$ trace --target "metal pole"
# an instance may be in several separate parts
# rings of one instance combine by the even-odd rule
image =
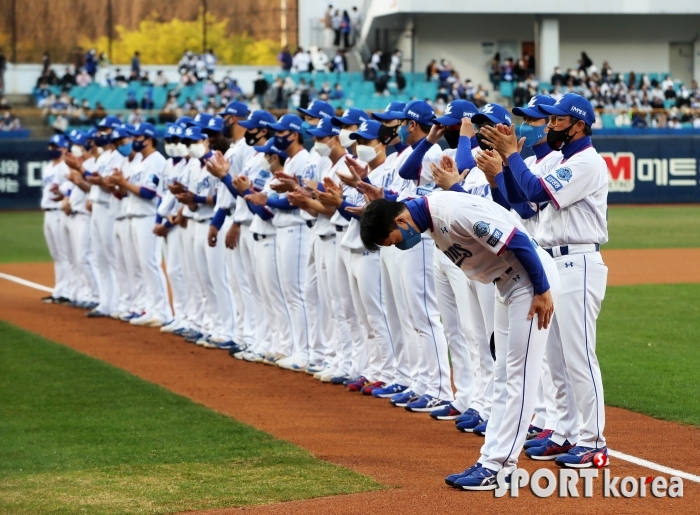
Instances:
[[[12,0],[12,42],[11,59],[14,65],[17,63],[17,57],[16,53],[17,47],[17,22],[16,15],[17,17],[16,4],[16,0]]]
[[[206,19],[207,15],[207,0],[202,0],[202,21],[203,25],[202,29],[203,33],[202,40],[202,54],[206,53],[207,39],[207,23]]]
[[[108,0],[107,7],[107,21],[108,25],[107,29],[108,45],[108,54],[110,62],[114,61],[113,60],[112,53],[113,31],[113,17],[112,0]]]

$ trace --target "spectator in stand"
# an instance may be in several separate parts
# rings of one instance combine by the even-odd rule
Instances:
[[[389,76],[385,73],[381,73],[376,77],[374,81],[375,91],[375,95],[383,95],[388,96],[389,94],[387,87],[389,80]]]
[[[426,68],[426,81],[430,81],[437,80],[438,78],[438,68],[435,59],[432,59]]]
[[[11,114],[11,109],[9,106],[5,106],[0,108],[2,112],[2,116],[0,119],[0,132],[12,132],[22,130],[21,124],[19,119],[15,116]]]
[[[93,125],[95,124],[107,116],[107,113],[103,106],[100,102],[96,102],[95,107],[90,114],[90,120]]]
[[[5,85],[4,78],[7,67],[7,61],[6,57],[2,48],[0,48],[0,94],[4,94],[5,89]]]
[[[203,56],[203,60],[206,68],[206,72],[208,76],[214,74],[217,62],[217,59],[212,48],[209,48]]]
[[[85,69],[81,69],[81,70],[78,74],[75,79],[77,86],[81,87],[85,87],[92,83],[92,78],[87,72]]]
[[[128,85],[128,79],[122,73],[120,67],[115,70],[116,75],[114,80],[118,87],[127,87]]]
[[[345,94],[341,84],[337,82],[334,86],[333,90],[329,93],[329,98],[335,100],[340,100],[344,98]]]
[[[581,51],[581,57],[578,62],[578,71],[583,71],[588,76],[588,69],[593,66],[593,62],[586,53],[585,51]]]
[[[265,99],[269,86],[267,80],[265,79],[262,71],[259,71],[256,78],[254,82],[254,90],[253,94],[257,99],[262,109],[265,109],[267,104],[266,105]]]
[[[395,49],[391,57],[389,73],[390,76],[395,76],[397,72],[401,70],[402,60],[402,53],[399,49]]]
[[[97,72],[98,64],[96,50],[92,49],[85,55],[85,69],[86,73],[90,76],[92,83]]]
[[[286,109],[288,97],[285,91],[284,84],[282,77],[278,77],[270,88],[269,95],[271,103],[273,109]]]
[[[170,95],[167,100],[160,112],[159,117],[159,123],[163,124],[166,123],[173,123],[178,118],[179,107],[176,96]]]
[[[317,47],[311,47],[311,64],[314,70],[326,72],[328,68],[329,59],[327,55],[324,50]]]
[[[665,90],[664,91],[664,98],[667,100],[671,100],[676,99],[676,92],[673,84],[668,84]],[[666,82],[665,80],[664,83]]]
[[[98,68],[103,68],[111,65],[112,64],[110,60],[105,52],[103,52],[99,54],[97,65],[98,63]]]
[[[342,15],[341,30],[343,37],[343,44],[344,48],[350,48],[350,37],[352,30],[352,26],[349,14],[345,9]]]
[[[488,91],[480,84],[479,84],[475,93],[473,102],[479,109],[488,103]]]
[[[138,102],[136,98],[135,92],[131,90],[130,89],[127,93],[127,98],[125,104],[125,108],[129,110],[132,110],[137,108],[138,106]]]
[[[144,119],[140,109],[136,108],[131,111],[127,118],[127,123],[133,125],[137,125],[141,123],[143,123]]]
[[[46,75],[49,71],[51,67],[51,62],[50,55],[49,53],[45,51],[42,56],[42,73]]]
[[[66,66],[64,75],[61,77],[60,82],[61,87],[65,89],[69,89],[77,84],[76,80],[76,76],[73,74],[70,66]]]
[[[131,60],[131,74],[132,80],[138,79],[141,73],[140,52],[136,51],[133,56]]]
[[[347,61],[345,55],[345,50],[338,49],[332,63],[333,69],[336,73],[343,73],[347,71]]]
[[[560,85],[564,84],[565,80],[564,76],[561,74],[561,70],[559,67],[555,67],[554,72],[550,79],[550,84],[551,82],[552,86]]]
[[[338,47],[340,46],[342,29],[342,22],[343,20],[339,10],[336,10],[333,15],[332,20],[332,28],[334,33],[334,37],[333,46]]]
[[[527,104],[529,100],[528,92],[523,81],[517,83],[517,87],[513,91],[513,102],[515,107],[521,107]]]
[[[324,28],[324,38],[325,44],[323,45],[327,48],[331,47],[334,39],[333,17],[332,10],[332,5],[329,4],[327,7],[321,22]]]
[[[381,67],[382,57],[382,50],[375,50],[371,57],[369,62],[367,66],[368,71],[366,80],[375,80],[379,76]]]
[[[158,70],[156,74],[156,76],[153,82],[153,85],[157,87],[167,87],[169,83],[167,77],[164,75],[162,70]]]
[[[152,88],[150,88],[144,92],[141,102],[141,108],[145,110],[154,110],[155,106],[153,99],[153,95]]]
[[[646,129],[648,126],[645,113],[637,111],[633,115],[631,124],[633,128]]]
[[[359,39],[361,34],[362,20],[362,16],[357,7],[358,6],[353,6],[350,13],[350,20],[352,31],[352,47],[356,44]]]
[[[152,85],[148,71],[144,71],[139,80],[139,82],[143,85],[149,86]]]
[[[501,80],[504,81],[509,82],[513,81],[514,77],[514,63],[512,58],[507,58],[501,69]]]
[[[435,98],[435,102],[442,102],[443,104],[447,104],[450,100],[447,88],[443,86],[441,86],[438,90],[438,92]]]
[[[278,55],[277,59],[280,64],[282,71],[287,73],[291,71],[293,64],[293,59],[289,49],[289,45],[285,45]]]
[[[292,71],[300,73],[305,73],[310,71],[311,59],[310,55],[303,51],[302,47],[298,47],[296,52],[293,58],[292,63]]]
[[[218,90],[213,80],[209,79],[207,79],[203,87],[202,88],[202,93],[204,96],[211,97],[217,95],[218,91]]]
[[[490,61],[489,66],[489,79],[492,85],[494,90],[498,90],[500,88],[501,72],[501,61],[500,52],[497,52]]]

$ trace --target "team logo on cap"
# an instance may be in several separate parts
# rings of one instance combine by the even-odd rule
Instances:
[[[493,112],[493,107],[491,104],[487,104],[482,108],[481,112],[484,114],[492,114]]]
[[[191,130],[193,129],[188,127],[185,132],[185,136],[192,136],[194,132],[195,131]]]
[[[557,177],[561,180],[568,182],[571,180],[573,174],[571,169],[567,167],[563,167],[558,169],[555,171]]]
[[[528,103],[528,107],[535,107],[536,105],[536,97],[532,97]]]
[[[490,234],[490,224],[484,221],[477,221],[473,226],[473,231],[477,237],[481,238]]]
[[[587,115],[587,111],[576,106],[572,105],[570,108],[570,111],[578,114],[584,117],[588,116]]]
[[[346,118],[350,116],[351,112],[350,109],[346,109],[344,112],[342,117]]]
[[[217,119],[213,118],[209,120],[208,125],[209,126],[215,126],[216,124],[216,120]]]
[[[368,130],[368,125],[366,122],[362,122],[358,130],[358,132],[367,132]]]

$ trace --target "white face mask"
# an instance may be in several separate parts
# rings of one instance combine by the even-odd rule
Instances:
[[[176,151],[176,144],[172,143],[165,143],[164,146],[166,154],[171,157],[175,157],[177,156]]]
[[[314,144],[314,149],[317,153],[323,157],[327,157],[330,156],[332,148],[326,143],[316,141]]]
[[[263,158],[263,160],[260,166],[263,171],[269,172],[271,168],[271,165],[269,161],[265,158]]]
[[[96,146],[98,155],[100,155],[104,152],[104,148],[100,146]]]
[[[187,146],[183,143],[179,143],[175,144],[175,151],[177,156],[182,157],[189,157],[189,150]]]
[[[77,158],[81,158],[84,154],[83,148],[77,145],[72,145],[70,150],[73,155]]]
[[[339,136],[338,135],[339,139],[341,145],[346,148],[351,146],[354,142],[355,141],[350,138],[351,131],[346,129],[341,129]]]
[[[195,159],[199,159],[203,157],[206,153],[206,146],[202,143],[192,143],[189,147],[189,155]]]
[[[359,145],[356,147],[358,159],[366,163],[369,163],[377,157],[377,147],[378,145],[374,147],[366,145]]]

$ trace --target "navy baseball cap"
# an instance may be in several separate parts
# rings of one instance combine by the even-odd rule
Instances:
[[[556,101],[552,96],[539,94],[531,98],[526,107],[524,108],[516,107],[512,109],[512,113],[517,116],[522,117],[527,116],[538,119],[546,118],[548,115],[538,109],[538,105],[554,105]]]
[[[359,125],[365,121],[370,120],[370,116],[363,110],[356,108],[347,108],[341,116],[335,116],[331,118],[333,125],[337,126],[344,125]]]
[[[259,146],[253,146],[254,150],[268,154],[275,154],[279,156],[284,159],[288,157],[286,153],[274,146],[274,138],[272,138],[267,141],[265,145]]]
[[[195,117],[193,122],[201,128],[205,128],[207,125],[210,119],[213,118],[213,115],[206,113],[198,113]]]
[[[112,115],[108,115],[99,122],[98,125],[99,128],[110,128],[115,129],[122,125],[123,122],[116,116]]]
[[[270,128],[276,131],[287,131],[301,132],[302,128],[301,127],[303,122],[300,117],[294,114],[285,114],[277,122],[270,125]]]
[[[382,125],[379,121],[369,120],[362,123],[357,131],[349,135],[349,137],[354,140],[361,138],[368,140],[378,139],[379,135],[379,131]]]
[[[275,123],[276,121],[275,117],[270,113],[266,111],[262,110],[257,110],[250,114],[247,120],[240,121],[239,125],[247,129],[258,129],[268,127]]]
[[[147,136],[153,138],[157,138],[157,133],[155,128],[151,123],[145,122],[137,125],[133,128],[128,131],[133,136]]]
[[[443,115],[434,119],[434,122],[447,127],[460,124],[462,119],[466,117],[471,118],[478,112],[478,108],[471,102],[462,99],[458,99],[452,101],[447,105]]]
[[[237,101],[232,101],[227,105],[225,109],[217,113],[222,116],[231,115],[243,117],[249,117],[250,111],[247,105],[241,102]]]
[[[195,126],[188,127],[184,129],[184,133],[182,136],[182,140],[199,141],[207,138],[206,134],[203,134],[200,127],[195,125]]]
[[[223,132],[223,118],[215,116],[209,119],[206,125],[201,127],[203,131],[207,130],[217,132]]]
[[[475,124],[480,124],[489,121],[493,122],[495,124],[503,124],[509,126],[513,123],[509,113],[503,106],[493,103],[484,105],[481,110],[470,119]]]
[[[116,141],[116,140],[124,138],[131,137],[131,131],[133,131],[133,126],[128,125],[124,124],[119,127],[113,130],[110,136],[112,141]]]
[[[382,113],[372,113],[371,117],[377,120],[384,121],[388,121],[397,119],[401,116],[406,104],[403,102],[398,101],[394,101],[389,104]]]
[[[67,148],[68,146],[68,141],[64,135],[60,134],[55,134],[57,135],[52,136],[49,141],[49,144],[52,145],[62,148]]]
[[[328,103],[324,101],[320,100],[314,100],[305,108],[297,108],[297,110],[305,115],[315,118],[320,118],[333,117],[335,114],[335,109]]]
[[[413,100],[406,105],[400,117],[395,119],[407,120],[411,120],[421,124],[432,125],[435,114],[433,109],[426,101],[420,100]]]
[[[340,128],[334,124],[332,118],[322,118],[316,127],[308,130],[309,134],[317,138],[323,138],[331,136],[335,136],[340,134]]]
[[[195,120],[192,118],[188,116],[180,116],[175,122],[175,123],[184,129],[191,125],[195,125]]]
[[[587,125],[591,126],[595,121],[595,114],[592,106],[590,102],[582,96],[571,93],[567,93],[562,96],[554,105],[538,105],[537,109],[548,115],[566,116],[570,116],[579,120],[583,120]]]

